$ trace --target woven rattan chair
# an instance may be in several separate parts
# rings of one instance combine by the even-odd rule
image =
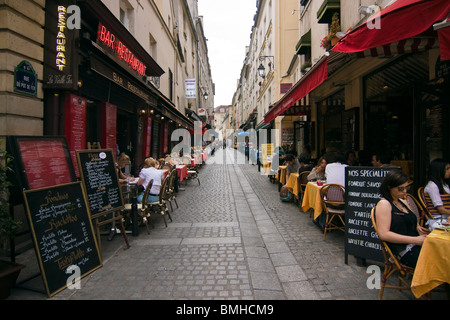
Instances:
[[[410,290],[411,288],[410,282],[408,278],[412,277],[414,273],[414,268],[409,267],[400,263],[399,261],[393,253],[386,242],[380,239],[379,238],[382,249],[385,264],[384,268],[384,272],[381,281],[381,285],[379,295],[379,299],[382,300],[384,289],[387,288],[401,290]],[[379,235],[377,226],[376,221],[376,206],[371,211],[371,217],[372,223],[376,233]],[[386,282],[393,274],[397,274],[398,281],[398,285],[387,285]]]
[[[169,218],[170,221],[172,221],[169,211],[167,207],[167,185],[169,182],[169,173],[163,181],[160,190],[159,196],[159,200],[157,201],[148,203],[147,207],[149,211],[149,213],[157,213],[162,215],[166,228],[167,226],[167,222],[165,216],[167,214]]]
[[[323,240],[327,240],[326,239],[327,232],[333,230],[337,229],[345,232],[345,224],[344,220],[345,214],[345,190],[343,186],[339,184],[326,184],[321,188],[320,193],[323,211],[326,215],[326,220],[324,228],[324,235]]]
[[[308,183],[307,176],[309,175],[310,171],[304,171],[299,174],[297,182],[299,187],[299,198],[300,208],[301,206],[307,183]]]
[[[429,219],[426,213],[426,211],[422,205],[419,200],[418,200],[412,195],[408,193],[405,199],[409,207],[417,217],[417,220],[422,227],[428,219]]]
[[[424,208],[426,212],[428,220],[429,219],[436,219],[438,215],[439,216],[441,215],[437,209],[433,204],[429,194],[424,192],[424,188],[420,187],[418,190],[418,195],[420,202]],[[450,209],[450,195],[448,194],[441,194],[441,198],[443,202],[443,204],[445,208]]]

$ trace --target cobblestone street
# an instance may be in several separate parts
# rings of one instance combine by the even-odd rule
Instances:
[[[171,299],[188,299],[301,300],[352,300],[378,300],[378,290],[369,290],[366,285],[367,275],[365,267],[357,266],[355,257],[349,257],[348,266],[344,262],[344,234],[335,230],[323,241],[323,233],[313,222],[309,214],[299,211],[298,204],[280,202],[277,185],[270,182],[268,177],[260,174],[256,165],[230,165],[232,157],[242,157],[231,149],[217,151],[209,161],[227,160],[226,164],[208,163],[200,169],[200,186],[196,180],[189,181],[177,195],[178,209],[174,204],[174,210],[171,214],[173,220],[165,227],[161,216],[152,216],[153,227],[149,236],[142,226],[137,237],[129,236],[131,247],[127,250],[120,234],[108,242],[106,237],[102,237],[103,266],[83,279],[79,290],[66,289],[49,299],[54,300]],[[17,258],[18,262],[27,263],[27,268],[22,272],[21,278],[39,271],[33,249]],[[45,294],[15,287],[9,299],[13,300],[30,299],[48,299]],[[412,293],[386,289],[383,300],[401,299],[414,299]],[[43,287],[41,278],[37,277],[24,286]]]

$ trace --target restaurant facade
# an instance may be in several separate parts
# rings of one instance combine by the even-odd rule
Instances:
[[[124,26],[101,1],[55,1],[51,0],[46,2],[44,73],[43,85],[45,106],[44,119],[44,135],[66,135],[71,152],[88,148],[112,148],[116,154],[124,152],[131,156],[133,163],[137,164],[135,170],[139,170],[138,165],[148,156],[159,158],[170,152],[172,145],[170,138],[172,132],[178,128],[193,129],[193,121],[176,108],[172,101],[162,94],[156,86],[164,71]],[[82,18],[78,29],[69,29],[67,24],[77,11],[69,12],[71,4],[75,4]]]
[[[354,150],[362,159],[365,153],[368,159],[363,164],[371,166],[370,157],[374,154],[386,154],[391,160],[393,165],[400,166],[414,182],[415,188],[425,185],[429,161],[438,158],[450,159],[449,126],[450,86],[448,49],[444,38],[449,32],[448,21],[449,5],[439,1],[406,0],[392,3],[373,15],[358,21],[350,15],[352,10],[358,10],[358,6],[349,3],[342,4],[338,1],[324,1],[320,7],[310,1],[303,1],[299,16],[308,22],[302,29],[312,31],[312,36],[303,33],[297,46],[297,53],[302,61],[314,58],[315,62],[282,98],[273,104],[264,117],[266,125],[280,121],[286,127],[295,126],[294,141],[299,139],[311,144],[313,157],[317,158],[330,148],[345,152]],[[318,47],[321,29],[317,25],[326,24],[331,25],[333,13],[338,13],[340,28],[347,31],[340,35],[341,40],[328,48]],[[422,21],[414,26],[404,28],[413,18]],[[317,24],[312,23],[310,17],[317,13]],[[376,23],[381,23],[381,29],[369,28]],[[301,133],[300,127],[309,128]],[[303,123],[305,116],[307,125]]]

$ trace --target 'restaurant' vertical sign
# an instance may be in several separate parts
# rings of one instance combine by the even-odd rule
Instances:
[[[74,26],[72,22],[76,16],[78,17],[80,13],[78,7],[74,6],[76,1],[66,0],[46,0],[45,13],[44,53],[44,77],[43,82],[44,88],[63,89],[76,89],[78,85],[78,69],[77,40],[79,36],[79,30],[76,25]],[[76,9],[73,13],[72,9]]]

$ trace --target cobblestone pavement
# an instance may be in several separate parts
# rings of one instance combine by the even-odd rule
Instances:
[[[171,214],[173,220],[165,227],[161,216],[152,216],[153,227],[149,236],[143,226],[138,237],[129,236],[131,248],[127,249],[120,234],[111,241],[102,236],[103,266],[81,280],[81,289],[75,290],[66,289],[49,299],[53,300],[176,299],[302,300],[341,299],[378,300],[378,290],[369,290],[366,285],[367,275],[365,267],[357,266],[354,258],[350,256],[348,266],[344,262],[344,234],[336,230],[329,234],[326,241],[322,241],[323,232],[313,223],[309,214],[300,211],[297,204],[280,202],[277,185],[270,182],[267,176],[261,175],[255,165],[241,164],[231,164],[237,159],[242,163],[242,155],[231,149],[217,150],[215,155],[200,170],[200,186],[196,180],[189,181],[177,195],[178,209],[174,204],[174,210]],[[21,279],[39,271],[33,250],[17,257],[17,262],[24,262],[27,266],[21,274]],[[45,294],[19,288],[14,288],[9,300],[33,299],[42,300],[48,299]],[[412,293],[386,289],[384,300],[400,299],[405,300],[414,299]],[[25,283],[25,287],[43,290],[41,276]]]

